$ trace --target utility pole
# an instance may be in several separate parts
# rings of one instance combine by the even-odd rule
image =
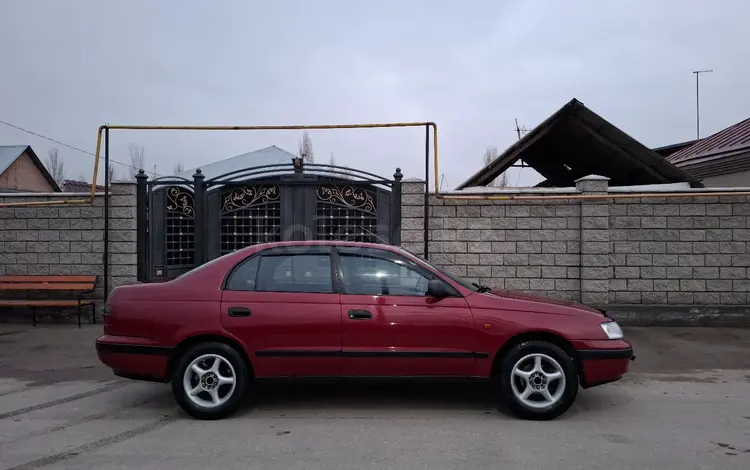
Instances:
[[[701,73],[710,73],[714,71],[711,69],[707,69],[703,70],[697,70],[692,72],[695,74],[696,80],[696,140],[700,138],[700,125],[699,102],[699,77]]]

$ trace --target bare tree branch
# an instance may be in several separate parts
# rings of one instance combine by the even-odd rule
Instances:
[[[174,165],[174,173],[175,175],[181,173],[185,171],[184,164],[181,162],[179,162]]]
[[[503,188],[508,186],[508,181],[507,174],[508,173],[504,172],[495,180],[498,187],[503,187]]]
[[[117,176],[116,175],[115,166],[111,164],[111,162],[110,161],[108,176],[108,181],[112,182],[112,181],[116,180]]]
[[[348,168],[344,167],[344,169],[342,169],[336,170],[339,172],[335,175],[337,177],[345,179],[352,179],[351,174]],[[332,165],[336,165],[336,158],[334,153],[332,152],[330,155],[329,164]]]
[[[499,156],[498,147],[492,146],[487,148],[483,156],[483,160],[485,167],[487,166]],[[507,187],[508,183],[507,176],[505,172],[504,172],[487,185],[491,187]]]
[[[299,154],[298,156],[308,163],[313,163],[315,162],[313,146],[312,141],[307,132],[304,132],[299,144]]]
[[[131,180],[135,180],[135,177],[140,169],[144,169],[145,165],[145,151],[143,146],[139,144],[131,143],[129,146],[129,151],[130,161],[131,165],[129,169],[129,176]]]
[[[48,156],[45,164],[50,174],[57,184],[62,188],[63,184],[65,180],[65,176],[64,163],[62,159],[58,154],[58,147],[53,147],[48,150]]]

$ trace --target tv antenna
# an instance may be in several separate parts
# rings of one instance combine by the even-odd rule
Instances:
[[[441,192],[443,189],[444,185],[447,185],[447,180],[445,174],[443,173],[440,178],[439,189]]]
[[[517,118],[514,119],[515,123],[515,128],[517,135],[519,141],[522,137],[522,135],[524,135],[531,131],[525,127],[519,127],[519,126]]]
[[[515,132],[516,130],[518,141],[529,132],[531,131],[524,126],[522,127],[519,126],[517,118],[514,118],[515,126]],[[519,160],[520,165],[512,165],[519,167],[517,177],[516,188],[520,182],[521,170],[526,167],[523,160]]]

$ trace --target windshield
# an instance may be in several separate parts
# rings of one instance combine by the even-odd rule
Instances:
[[[421,257],[399,246],[399,249],[418,259],[423,263],[431,268],[464,287],[473,291],[476,292],[480,290],[484,287],[477,283],[473,283],[465,279],[461,278],[442,269],[432,264],[425,260]]]

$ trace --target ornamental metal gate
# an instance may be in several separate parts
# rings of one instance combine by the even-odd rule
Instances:
[[[296,157],[290,164],[267,165],[233,172],[207,179],[198,169],[191,180],[174,177],[164,177],[149,181],[144,173],[138,174],[138,279],[145,282],[171,279],[210,260],[253,244],[292,240],[342,240],[394,244],[400,243],[400,229],[401,171],[397,169],[392,181],[367,172],[329,165],[304,164]]]

